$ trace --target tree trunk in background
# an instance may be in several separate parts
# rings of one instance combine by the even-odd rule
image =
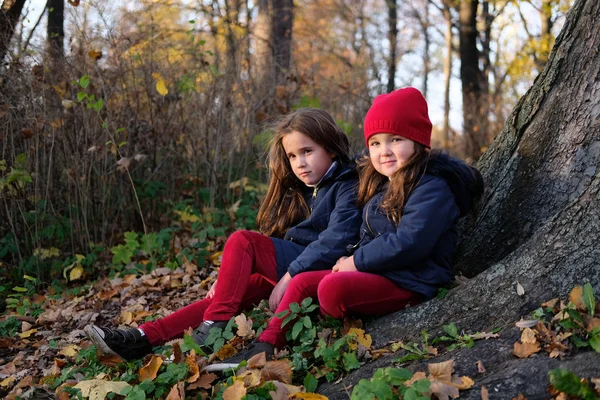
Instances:
[[[445,38],[445,47],[446,53],[445,53],[443,70],[444,78],[444,112],[443,135],[444,141],[443,145],[445,149],[450,149],[450,126],[449,122],[450,104],[450,87],[452,70],[453,48],[453,44],[452,19],[450,6],[444,2],[443,14],[446,23]]]
[[[272,8],[273,12],[271,21],[272,31],[271,30],[273,49],[273,58],[275,65],[275,82],[279,84],[283,83],[289,72],[291,61],[292,39],[294,12],[294,7],[293,0],[272,0]]]
[[[424,69],[423,78],[423,95],[427,100],[428,86],[428,81],[430,70],[430,56],[429,51],[431,43],[430,44],[431,40],[429,32],[429,1],[425,1],[425,7],[424,16],[421,24],[424,38],[424,44],[423,65]]]
[[[389,50],[390,52],[388,64],[388,72],[387,93],[392,92],[395,88],[396,67],[397,57],[397,38],[398,34],[397,19],[397,0],[387,0],[388,16],[388,23],[389,27],[388,32]]]
[[[51,63],[55,63],[62,60],[64,57],[64,0],[48,0],[47,10],[48,14],[47,33],[47,39],[48,53]]]
[[[0,12],[0,64],[3,61],[6,54],[16,26],[20,17],[25,1],[26,0],[4,0]]]
[[[256,82],[260,94],[264,90],[265,86],[273,76],[273,68],[272,49],[270,41],[271,37],[271,4],[270,0],[258,0],[258,14],[254,31],[255,43],[254,42],[255,54],[254,61]]]
[[[464,237],[457,259],[457,269],[474,278],[449,291],[448,296],[378,319],[367,328],[377,347],[391,341],[417,341],[423,328],[431,335],[438,335],[443,325],[454,322],[460,331],[471,333],[501,328],[499,339],[476,342],[475,347],[443,354],[426,362],[410,364],[412,370],[426,371],[426,364],[451,359],[456,360],[456,374],[472,376],[476,381],[474,389],[460,393],[463,399],[481,399],[481,385],[490,388],[490,398],[516,398],[520,392],[528,398],[547,398],[548,383],[547,371],[561,367],[587,378],[600,376],[598,353],[583,348],[559,361],[542,354],[529,359],[518,359],[512,355],[513,343],[521,335],[514,323],[539,307],[542,302],[558,297],[565,300],[573,286],[591,283],[597,298],[600,293],[600,248],[597,243],[600,226],[600,71],[600,31],[596,22],[600,19],[600,3],[596,0],[578,0],[571,10],[546,66],[524,97],[520,99],[507,121],[503,130],[479,161],[478,166],[484,177],[487,189],[477,220]],[[383,357],[342,379],[339,385],[323,385],[319,391],[333,400],[347,398],[345,387],[355,384],[362,378],[370,377],[376,368],[391,366],[398,353]],[[479,358],[487,370],[484,374],[478,373],[475,364]],[[516,288],[517,281],[524,289],[524,294],[518,296]]]
[[[482,144],[482,134],[480,125],[482,92],[481,82],[482,80],[479,65],[479,51],[477,47],[477,38],[479,33],[477,29],[477,9],[479,4],[479,0],[466,0],[461,2],[459,7],[460,51],[461,66],[460,71],[462,86],[463,112],[463,130],[465,149],[465,157],[469,160],[476,160],[479,158]]]

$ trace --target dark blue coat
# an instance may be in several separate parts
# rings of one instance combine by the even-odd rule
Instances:
[[[272,238],[275,248],[279,279],[288,271],[292,277],[301,272],[308,271],[330,269],[340,257],[346,255],[347,246],[358,242],[361,219],[360,209],[357,205],[357,192],[358,180],[354,164],[348,166],[340,164],[326,175],[316,188],[306,187],[304,195],[311,210],[311,214],[308,219],[289,229],[283,239]]]
[[[354,264],[359,271],[379,274],[389,279],[399,286],[422,294],[428,298],[435,297],[438,288],[448,285],[453,275],[452,262],[457,243],[456,225],[459,217],[468,214],[474,201],[479,197],[483,189],[483,182],[479,172],[463,163],[444,154],[436,153],[431,156],[424,176],[410,195],[402,213],[401,219],[397,227],[379,207],[383,197],[382,191],[369,200],[363,211],[363,223],[361,227],[361,239],[354,254]]]

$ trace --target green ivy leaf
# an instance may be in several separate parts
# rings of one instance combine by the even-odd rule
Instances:
[[[585,384],[581,380],[577,375],[566,369],[554,369],[549,372],[550,383],[551,383],[553,387],[560,391],[573,396],[579,396],[587,400],[597,399],[593,391]]]
[[[301,303],[301,306],[304,308],[306,308],[312,304],[312,300],[314,300],[310,297],[306,297]]]
[[[589,341],[589,345],[597,352],[600,353],[600,337],[596,335],[596,336],[591,337]]]
[[[352,370],[357,369],[360,367],[360,363],[355,353],[351,352],[352,353],[344,353],[342,359],[344,367],[344,369],[348,372]]]
[[[300,313],[300,307],[297,302],[296,304],[295,301],[293,304],[292,302],[289,306],[290,311],[297,314],[298,313]]]
[[[451,324],[445,325],[441,328],[449,335],[454,339],[458,338],[458,331],[456,325],[453,323],[449,323]]]
[[[302,321],[297,321],[294,325],[292,329],[292,338],[295,339],[296,339],[302,330],[303,329],[303,325]]]
[[[87,75],[85,75],[81,77],[78,82],[81,87],[85,89],[86,88],[87,88],[90,82],[90,77]]]
[[[318,384],[318,380],[311,374],[309,372],[305,377],[303,383],[306,392],[314,392],[317,388]]]
[[[593,316],[595,312],[595,301],[593,289],[590,283],[589,282],[584,285],[583,290],[583,300],[588,312],[591,316]]]

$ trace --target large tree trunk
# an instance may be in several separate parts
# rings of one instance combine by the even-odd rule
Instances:
[[[501,328],[500,339],[477,343],[473,349],[448,353],[429,362],[456,358],[458,372],[475,378],[475,388],[463,394],[461,398],[480,398],[480,385],[490,389],[490,398],[509,399],[523,392],[529,399],[546,398],[548,385],[547,370],[561,366],[588,377],[598,377],[600,372],[597,353],[581,351],[560,361],[541,354],[533,359],[520,360],[512,356],[512,344],[520,333],[513,323],[526,317],[544,301],[557,297],[565,299],[573,286],[590,282],[596,295],[600,294],[600,247],[597,243],[600,230],[600,59],[600,30],[597,23],[600,18],[600,3],[596,0],[578,0],[572,9],[545,68],[524,97],[519,101],[496,140],[479,161],[478,165],[486,182],[487,194],[475,225],[465,237],[458,261],[460,270],[477,276],[454,289],[442,300],[433,300],[416,307],[378,319],[369,328],[377,345],[383,345],[391,340],[415,340],[423,328],[431,334],[438,333],[442,325],[454,322],[460,329],[470,333]],[[392,365],[392,355],[366,365],[342,380],[341,385],[325,385],[320,389],[332,399],[347,398],[343,386],[355,384],[359,378],[369,377],[375,368]],[[478,374],[474,364],[479,358],[488,370],[486,374]],[[518,296],[516,289],[517,281],[524,289],[524,295]],[[416,364],[414,368],[424,370],[424,364]]]
[[[3,61],[7,51],[17,23],[20,17],[25,1],[26,0],[4,0],[0,10],[0,63]]]
[[[293,28],[294,10],[293,0],[272,0],[273,7],[272,26],[273,59],[275,63],[275,71],[276,77],[275,81],[279,84],[283,83],[289,72],[291,61],[292,37]]]

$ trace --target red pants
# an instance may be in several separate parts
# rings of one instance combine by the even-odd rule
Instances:
[[[397,286],[391,281],[379,275],[361,272],[340,272],[332,273],[330,269],[323,271],[303,272],[293,277],[277,309],[276,313],[289,309],[289,304],[294,302],[299,303],[307,297],[317,299],[320,305],[321,313],[339,319],[344,318],[350,314],[370,316],[379,316],[403,309],[409,304],[413,305],[425,300],[422,295]],[[258,341],[272,343],[276,348],[281,348],[286,344],[285,333],[293,324],[288,323],[282,330],[281,325],[282,319],[274,317],[259,337]]]
[[[214,296],[193,303],[161,319],[146,323],[140,326],[152,345],[156,346],[183,335],[184,331],[189,328],[196,328],[205,320],[223,321],[228,320],[244,309],[248,308],[269,297],[278,279],[274,245],[270,237],[255,232],[245,231],[237,231],[230,236],[225,245],[221,265],[218,276],[218,282]]]

